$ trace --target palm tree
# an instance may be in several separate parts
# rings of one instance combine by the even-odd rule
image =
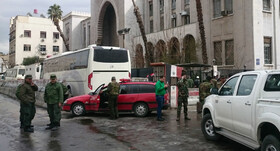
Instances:
[[[54,4],[54,5],[49,7],[48,12],[48,16],[53,22],[59,32],[61,37],[62,37],[64,44],[66,48],[66,51],[70,51],[69,49],[69,45],[61,29],[59,24],[59,20],[61,20],[62,15],[63,11],[61,9],[59,5]]]
[[[132,0],[134,8],[134,13],[136,17],[138,25],[139,25],[140,30],[144,44],[144,46],[146,54],[145,53],[146,65],[149,66],[150,66],[151,61],[153,60],[152,56],[152,52],[150,52],[149,48],[148,50],[147,42],[147,38],[146,36],[144,24],[140,13],[139,10],[139,9],[136,5],[134,0]]]
[[[205,30],[204,26],[203,19],[202,7],[201,2],[200,0],[196,0],[197,18],[198,17],[199,28],[201,40],[202,46],[202,56],[203,62],[204,64],[208,64],[208,59],[207,54],[206,43]]]

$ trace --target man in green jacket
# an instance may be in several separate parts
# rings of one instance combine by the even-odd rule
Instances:
[[[116,79],[117,78],[113,77],[112,76],[111,81],[108,86],[108,90],[107,88],[109,95],[109,100],[108,98],[110,113],[110,119],[114,120],[118,118],[119,117],[118,112],[118,110],[117,101],[120,89],[120,85],[117,81],[116,83]]]
[[[19,91],[18,97],[21,102],[21,110],[20,108],[21,114],[21,127],[25,128],[24,129],[24,132],[34,132],[33,126],[31,125],[31,121],[32,121],[34,117],[36,112],[35,105],[35,91],[39,90],[38,89],[37,85],[32,82],[32,75],[26,75],[25,78],[25,83],[20,86]]]
[[[157,82],[155,86],[156,99],[158,107],[157,108],[157,120],[160,121],[164,121],[164,118],[162,118],[162,108],[164,104],[164,96],[166,92],[166,88],[168,87],[168,84],[164,84],[165,78],[164,76],[160,76],[160,78]]]
[[[61,113],[61,108],[63,101],[63,90],[61,84],[57,82],[57,78],[55,74],[51,74],[50,77],[50,82],[46,85],[45,90],[44,96],[44,100],[47,104],[47,110],[49,115],[50,121],[50,123],[46,129],[56,130],[60,127]]]

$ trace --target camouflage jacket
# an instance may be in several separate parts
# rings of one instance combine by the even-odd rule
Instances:
[[[180,79],[177,83],[178,88],[179,92],[178,90],[178,96],[181,97],[188,97],[189,96],[188,87],[188,83],[187,79]]]
[[[206,82],[201,83],[199,87],[199,98],[200,102],[203,102],[206,97],[210,95],[210,91],[211,87],[212,87],[210,82],[206,81]]]
[[[34,86],[29,85],[31,84],[25,83],[21,85],[19,92],[19,97],[20,101],[25,102],[25,103],[30,102],[34,103],[36,101],[35,98],[35,91],[38,91],[38,88],[36,84],[34,84]]]
[[[63,91],[62,87],[60,83],[56,82],[57,83],[48,83],[45,88],[44,99],[44,101],[48,104],[64,103],[63,102]]]
[[[120,84],[116,82],[110,82],[108,86],[108,93],[111,95],[119,95],[120,88]]]

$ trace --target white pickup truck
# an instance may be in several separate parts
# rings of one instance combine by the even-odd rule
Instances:
[[[249,72],[243,72],[235,75],[229,78],[218,91],[218,94],[214,94],[207,97],[203,106],[201,129],[206,139],[211,140],[218,140],[222,135],[240,143],[253,149],[259,149],[262,151],[280,151],[280,97],[280,71],[251,71]]]

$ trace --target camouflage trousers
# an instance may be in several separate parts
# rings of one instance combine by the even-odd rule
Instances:
[[[56,104],[47,104],[47,111],[49,115],[51,125],[54,126],[60,126],[61,114],[61,106],[60,108],[58,103],[54,103]]]
[[[119,117],[118,113],[118,109],[117,104],[118,95],[110,95],[108,100],[109,104],[110,116],[111,119],[115,119]]]
[[[179,96],[178,99],[177,115],[177,119],[178,118],[180,117],[182,105],[184,106],[184,116],[185,118],[188,117],[188,97],[183,97]]]
[[[31,124],[31,122],[34,118],[36,112],[35,103],[29,103],[31,102],[25,103],[21,102],[20,105],[20,117],[21,127],[25,127],[23,128],[30,126]]]

